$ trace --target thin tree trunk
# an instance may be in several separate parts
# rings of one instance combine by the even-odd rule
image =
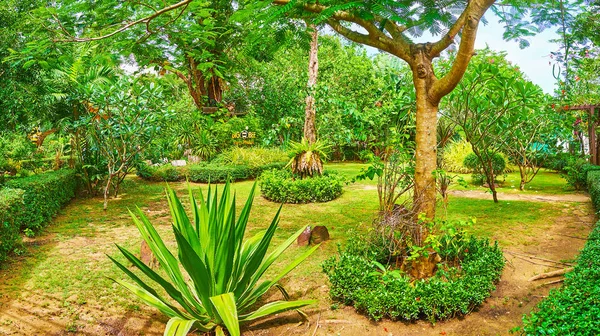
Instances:
[[[520,183],[520,188],[519,186],[520,191],[523,191],[526,183],[527,178],[526,174],[526,170],[527,168],[520,165],[519,166],[521,180]]]
[[[306,98],[304,131],[303,129],[304,138],[310,143],[314,143],[316,140],[316,111],[314,91],[317,82],[318,72],[318,32],[317,27],[313,24],[308,24],[307,26],[311,32],[312,38],[310,48],[308,72],[308,82],[307,84],[308,94]]]
[[[110,187],[113,176],[114,175],[110,174],[108,176],[108,181],[107,179],[106,185],[104,189],[104,199],[103,210],[105,210],[106,212],[108,205],[108,200]]]

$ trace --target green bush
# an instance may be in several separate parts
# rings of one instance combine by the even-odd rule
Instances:
[[[56,162],[56,158],[52,157],[53,158],[44,158],[38,159],[22,160],[18,163],[21,169],[36,171],[40,170],[44,171],[51,170],[54,168]],[[62,156],[64,157],[60,157],[61,166],[67,166],[70,157],[66,156]]]
[[[425,317],[431,321],[448,318],[469,313],[483,302],[495,288],[495,284],[500,278],[504,264],[502,252],[497,243],[491,246],[488,240],[470,236],[461,241],[462,251],[460,267],[442,263],[433,277],[428,279],[414,280],[399,270],[391,270],[373,260],[382,252],[374,249],[371,244],[365,244],[364,239],[356,239],[354,244],[348,248],[340,251],[339,258],[335,257],[328,259],[323,265],[323,269],[330,281],[330,294],[333,299],[348,305],[353,305],[357,310],[376,320],[386,317],[395,320],[414,320]],[[444,260],[453,259],[455,255],[446,255],[442,249],[439,256]]]
[[[25,212],[19,220],[20,225],[22,229],[28,228],[36,232],[40,230],[46,222],[54,216],[60,209],[64,205],[75,196],[75,192],[78,185],[75,171],[71,170],[60,170],[12,180],[6,182],[5,187],[24,190],[23,200],[25,208]]]
[[[563,172],[561,175],[566,179],[568,184],[572,186],[577,190],[585,190],[586,188],[587,178],[588,172],[600,169],[600,167],[589,163],[586,159],[582,158],[570,157],[568,160]]]
[[[592,170],[587,173],[587,187],[594,207],[598,212],[600,209],[600,170]]]
[[[258,177],[264,170],[279,169],[284,167],[286,163],[277,162],[255,167],[250,167],[242,165],[232,166],[213,164],[198,164],[181,167],[175,167],[170,164],[158,166],[150,166],[143,162],[137,166],[137,175],[142,178],[147,180],[172,182],[190,180],[188,181],[199,183],[223,183],[228,180],[233,181],[252,179]]]
[[[477,183],[484,181],[485,177],[483,170],[482,162],[479,159],[474,153],[469,153],[465,158],[463,163],[465,167],[471,170],[473,174],[473,181]],[[502,155],[498,153],[488,153],[488,156],[492,158],[492,168],[494,176],[502,175],[505,171],[506,165],[506,161]]]
[[[236,165],[240,165],[247,166],[251,168],[255,168],[276,163],[286,163],[289,159],[287,154],[285,151],[278,148],[271,148],[251,147],[247,148],[241,147],[232,147],[232,148],[218,155],[210,164],[220,164],[229,166]]]
[[[16,189],[0,189],[0,264],[6,260],[7,256],[13,249],[20,239],[20,229],[25,213],[25,207],[23,201],[24,190]]]
[[[450,143],[449,145],[445,147],[442,160],[444,170],[449,172],[460,173],[472,173],[472,169],[470,169],[464,166],[463,163],[465,159],[469,154],[473,153],[471,145],[465,140]]]
[[[335,199],[341,195],[345,179],[338,174],[326,171],[323,175],[305,179],[294,178],[292,173],[288,170],[270,170],[263,173],[260,178],[261,195],[270,201],[288,203],[297,203],[326,202]]]
[[[232,166],[210,165],[203,166],[197,165],[192,165],[188,167],[189,181],[199,183],[223,183],[229,181],[245,180],[252,177],[252,170],[246,166]]]
[[[569,159],[573,156],[569,153],[560,152],[555,154],[549,155],[542,163],[542,167],[553,170],[557,172],[564,172],[569,163]]]

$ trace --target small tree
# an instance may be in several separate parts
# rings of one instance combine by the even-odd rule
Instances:
[[[103,190],[104,200],[104,209],[107,209],[110,192],[117,196],[121,184],[140,153],[146,149],[161,127],[162,120],[168,116],[165,107],[164,98],[160,87],[151,82],[145,82],[141,79],[135,79],[124,77],[113,85],[100,87],[93,93],[91,101],[88,105],[88,113],[80,118],[78,124],[87,134],[94,143],[94,148],[105,158],[108,172]]]
[[[502,150],[502,135],[510,128],[519,126],[511,124],[511,120],[519,120],[515,117],[519,112],[535,109],[543,94],[540,88],[524,78],[518,67],[509,64],[503,54],[496,54],[484,49],[472,63],[460,84],[459,88],[451,93],[445,102],[442,113],[463,130],[466,139],[470,144],[481,165],[481,170],[493,196],[494,202],[498,202],[495,181],[497,171],[494,167],[495,159]]]
[[[519,167],[520,177],[519,189],[524,190],[526,184],[532,181],[539,171],[543,162],[550,153],[552,148],[556,145],[558,134],[554,135],[553,119],[548,111],[548,107],[544,106],[543,101],[539,101],[538,109],[522,109],[513,115],[508,117],[503,131],[504,139],[502,148],[509,157],[511,161]]]

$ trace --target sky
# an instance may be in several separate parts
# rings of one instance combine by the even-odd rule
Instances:
[[[558,50],[558,44],[550,42],[548,40],[559,38],[554,29],[549,29],[539,34],[528,39],[532,45],[524,49],[520,49],[518,43],[513,41],[504,41],[502,37],[504,30],[502,26],[495,21],[495,18],[491,17],[487,26],[480,26],[478,33],[475,47],[479,49],[486,47],[486,43],[492,50],[501,51],[507,51],[507,59],[519,66],[532,82],[538,85],[547,93],[551,93],[554,91],[556,80],[553,75],[551,62],[550,53]]]
[[[492,16],[488,18],[489,21],[487,25],[480,24],[475,46],[476,49],[483,49],[487,46],[491,49],[497,51],[506,51],[508,60],[518,65],[531,81],[539,86],[547,93],[552,94],[554,90],[556,81],[552,73],[552,68],[550,54],[553,51],[557,51],[558,45],[549,41],[558,37],[554,29],[549,29],[539,34],[528,39],[531,45],[524,49],[520,49],[518,42],[512,41],[505,41],[502,37],[504,29],[501,25],[497,23],[497,19]],[[431,35],[425,34],[420,38],[414,40],[417,42],[430,42],[438,40],[439,36],[432,38]],[[374,48],[367,47],[369,54],[378,52]]]

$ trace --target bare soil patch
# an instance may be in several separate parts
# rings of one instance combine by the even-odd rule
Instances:
[[[497,195],[499,200],[508,201],[519,201],[542,202],[589,202],[591,198],[586,194],[564,194],[560,195],[538,194],[512,193],[508,193],[498,192]],[[488,192],[479,190],[451,190],[449,194],[459,197],[482,199],[487,199],[492,200],[492,194]]]

